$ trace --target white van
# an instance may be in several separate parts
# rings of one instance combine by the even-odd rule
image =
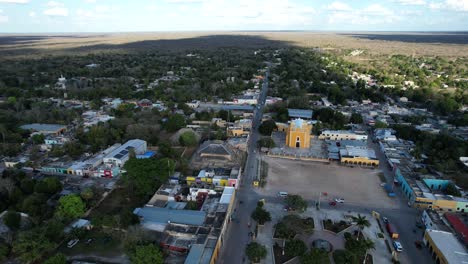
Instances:
[[[288,193],[286,192],[278,192],[278,194],[276,194],[280,197],[284,197],[283,198],[288,196]]]
[[[72,239],[74,240],[70,240],[67,244],[67,247],[70,248],[74,247],[79,241],[79,239]]]

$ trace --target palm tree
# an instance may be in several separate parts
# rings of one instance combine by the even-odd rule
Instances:
[[[359,232],[357,240],[359,240],[359,235],[361,235],[363,230],[365,227],[369,227],[371,226],[370,222],[366,219],[366,216],[361,216],[359,213],[357,217],[353,216],[352,218],[355,223],[356,221],[356,224],[359,228]]]

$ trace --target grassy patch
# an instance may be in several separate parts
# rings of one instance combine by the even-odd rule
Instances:
[[[293,258],[289,257],[285,254],[283,256],[283,250],[279,245],[275,243],[274,247],[273,245],[273,250],[275,261],[275,263],[284,263],[292,259]]]
[[[93,210],[90,216],[94,216],[99,213],[100,214],[110,214],[108,215],[118,214],[122,211],[126,209],[133,209],[140,206],[144,204],[147,199],[143,199],[139,198],[135,195],[129,194],[125,188],[115,188],[113,192],[108,195],[99,206]]]
[[[266,180],[268,173],[268,163],[263,160],[261,160],[260,164],[259,162],[260,168],[260,186],[263,187],[265,186],[267,181]]]
[[[351,226],[351,225],[344,221],[343,220],[339,222],[335,223],[330,219],[326,219],[328,220],[323,220],[324,229],[331,231],[335,233],[338,233],[342,231]]]
[[[313,218],[302,218],[296,215],[292,214],[286,216],[276,225],[274,237],[277,238],[293,238],[297,234],[303,234],[301,233],[310,234],[313,232],[314,227],[314,223]]]
[[[124,251],[123,240],[123,234],[117,231],[114,231],[107,233],[101,230],[92,230],[87,232],[81,237],[79,242],[72,248],[67,248],[68,239],[58,250],[68,256],[80,255],[84,255],[91,254],[108,257],[120,255]],[[88,244],[85,242],[89,239],[93,239],[93,241]],[[73,240],[73,237],[69,238]]]

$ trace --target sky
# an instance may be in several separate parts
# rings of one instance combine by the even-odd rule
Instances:
[[[0,33],[102,32],[165,31],[181,31],[290,30],[334,31],[468,31],[468,0],[343,0],[339,1],[319,0],[132,0],[0,0]]]

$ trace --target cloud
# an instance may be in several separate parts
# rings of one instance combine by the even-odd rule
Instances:
[[[96,3],[96,0],[85,0],[86,3]]]
[[[25,4],[29,3],[29,0],[0,0],[0,3],[6,3],[21,4]],[[8,21],[8,16],[7,19]]]
[[[428,5],[429,8],[435,10],[444,10],[453,11],[464,12],[468,12],[468,0],[444,0],[446,1],[438,2],[430,2]]]
[[[47,1],[47,6],[50,7],[63,7],[64,5],[63,3],[55,1],[49,1],[48,3]]]
[[[30,12],[29,13],[30,18],[31,17],[35,17],[36,16],[36,12],[32,11]]]
[[[3,15],[3,11],[4,10],[0,9],[0,23],[4,23],[8,22],[9,19],[8,16]]]
[[[350,6],[344,3],[340,2],[334,2],[329,5],[328,5],[326,9],[330,11],[338,11],[336,12],[343,11],[350,11],[353,9]]]
[[[293,3],[287,0],[241,0],[236,2],[227,0],[204,0],[200,8],[200,13],[202,17],[212,22],[211,23],[220,29],[224,28],[233,29],[243,28],[258,29],[268,27],[278,29],[283,29],[292,26],[303,28],[313,23],[315,10],[310,7]]]
[[[206,0],[165,0],[165,2],[169,3],[178,4],[182,4],[197,3],[201,3],[205,1]]]
[[[42,14],[49,16],[68,16],[69,13],[68,8],[65,7],[63,3],[55,1],[48,1],[46,5],[48,8],[42,12],[44,13]]]
[[[464,12],[468,11],[468,0],[446,0],[445,3],[449,9],[451,9],[457,11],[462,11]]]
[[[393,0],[393,2],[403,5],[418,5],[423,6],[427,4],[425,0]]]
[[[392,10],[385,7],[379,4],[372,4],[366,7],[358,9],[355,9],[345,4],[339,2],[335,2],[325,8],[331,12],[328,16],[328,23],[332,24],[349,25],[347,24],[358,25],[383,24],[390,24],[401,20],[403,18]]]

